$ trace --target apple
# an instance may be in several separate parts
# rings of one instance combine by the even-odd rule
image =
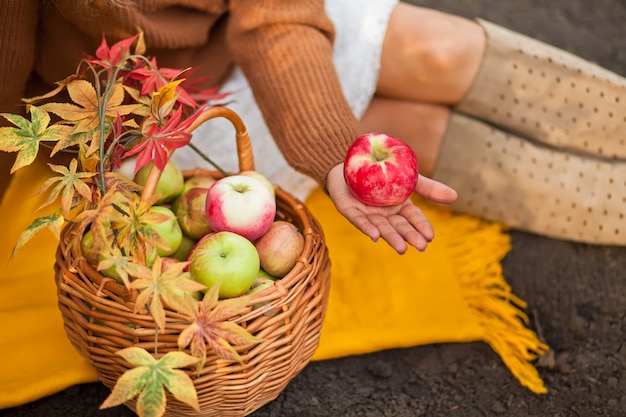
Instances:
[[[195,175],[185,180],[182,191],[183,193],[188,190],[192,188],[204,188],[209,189],[217,180],[213,177],[209,175],[205,175],[199,174],[200,175]]]
[[[182,191],[185,180],[181,170],[174,162],[168,161],[162,172],[157,184],[154,194],[160,196],[160,197],[156,204],[162,204],[174,200]],[[139,185],[144,186],[150,172],[154,163],[150,162],[138,170],[134,176],[133,181]]]
[[[250,289],[246,293],[246,295],[256,296],[257,295],[268,288],[272,287],[274,284],[274,280],[267,278],[258,276],[253,283]],[[265,302],[259,303],[252,306],[252,310],[256,310],[265,306],[269,304],[269,302]],[[276,311],[272,310],[264,313],[271,315]]]
[[[249,176],[260,180],[268,189],[272,194],[275,198],[275,190],[274,186],[268,178],[264,175],[257,171],[253,170],[244,170],[246,171],[242,171],[237,175],[240,175]]]
[[[83,236],[81,240],[81,250],[82,254],[85,258],[88,264],[95,268],[97,267],[99,260],[98,254],[101,252],[102,248],[96,246],[92,230],[88,230]]]
[[[261,268],[272,276],[280,278],[286,275],[295,265],[304,248],[305,241],[304,237],[295,225],[289,222],[280,220],[275,220],[266,233],[254,241],[255,246],[259,255]]]
[[[351,192],[359,201],[372,206],[386,206],[399,204],[407,200],[415,190],[418,178],[418,165],[416,155],[408,145],[399,139],[382,133],[373,132],[360,136],[350,146],[347,151],[343,169],[346,183]]]
[[[274,220],[276,212],[276,201],[274,196],[260,180],[250,176],[238,175],[232,175],[220,179],[210,188],[207,194],[207,216],[209,224],[214,231],[230,231],[241,235],[252,241],[264,234],[269,228]]]
[[[183,192],[177,200],[175,211],[178,221],[184,235],[197,240],[212,231],[206,213],[207,194],[210,189],[204,188],[192,188]]]
[[[164,206],[159,206],[158,205],[150,207],[149,211],[153,213],[160,213],[163,217],[163,221],[147,225],[147,228],[156,232],[162,239],[165,246],[157,245],[156,249],[159,256],[166,257],[175,253],[181,244],[183,233],[176,216],[170,209]]]
[[[191,253],[197,242],[197,241],[188,237],[183,234],[180,244],[178,248],[171,256],[171,257],[180,261],[187,261]]]
[[[198,242],[189,259],[189,270],[192,279],[210,288],[219,283],[219,298],[225,298],[236,297],[246,293],[250,289],[256,278],[260,265],[259,257],[255,247],[247,238],[232,232],[220,231],[209,235]]]
[[[172,208],[174,212],[176,212],[181,198],[184,193],[190,189],[195,188],[203,188],[207,189],[211,187],[212,184],[216,182],[215,178],[209,175],[198,174],[186,179],[184,182],[181,192],[178,197],[176,197],[172,203]]]
[[[278,277],[276,277],[270,274],[262,268],[260,268],[257,274],[257,277],[260,278],[265,278],[269,279],[274,280],[274,281],[278,279]]]

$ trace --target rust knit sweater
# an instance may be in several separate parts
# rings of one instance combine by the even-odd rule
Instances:
[[[131,0],[122,8],[106,0],[79,1],[73,0],[3,0],[0,7],[0,112],[20,112],[19,99],[50,89],[50,84],[73,73],[84,52],[93,53],[105,34],[109,44],[135,34],[139,26],[145,33],[148,54],[156,57],[160,66],[183,68],[197,65],[202,75],[209,75],[217,82],[225,77],[233,64],[239,65],[248,79],[268,127],[288,162],[297,170],[311,176],[324,186],[329,169],[342,161],[348,147],[357,134],[357,123],[343,95],[332,61],[333,25],[325,14],[323,0]],[[1,175],[5,175],[9,168],[4,160]]]

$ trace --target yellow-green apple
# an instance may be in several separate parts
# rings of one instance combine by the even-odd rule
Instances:
[[[207,194],[207,217],[211,228],[215,231],[230,231],[241,235],[252,241],[264,234],[269,228],[274,220],[276,212],[276,200],[267,187],[258,179],[249,176],[239,175],[232,175],[220,179],[210,188]]]
[[[289,222],[280,220],[275,220],[266,233],[254,241],[255,246],[259,255],[261,268],[269,274],[275,277],[280,278],[286,275],[295,265],[304,248],[305,241],[303,236],[295,225]]]
[[[183,192],[177,200],[175,211],[178,221],[184,235],[197,240],[212,231],[206,213],[206,208],[208,188],[192,188]]]
[[[171,256],[171,257],[180,261],[187,261],[191,253],[197,242],[197,241],[188,237],[183,234],[180,244],[178,248]]]
[[[162,172],[157,184],[154,194],[160,196],[160,197],[156,204],[161,204],[166,202],[170,202],[176,198],[182,191],[184,183],[184,177],[182,172],[178,166],[173,161],[168,161]],[[150,162],[138,170],[134,176],[133,181],[139,185],[144,186],[154,163]]]
[[[227,231],[211,233],[199,241],[189,258],[189,269],[192,279],[210,288],[215,285],[219,285],[219,298],[227,298],[236,297],[247,292],[255,281],[260,265],[258,254],[253,244],[243,236]]]
[[[343,169],[346,184],[355,197],[363,203],[374,206],[386,206],[399,204],[407,200],[415,190],[418,178],[418,163],[414,152],[406,143],[399,139],[386,134],[373,132],[360,136],[350,146],[347,151]]]
[[[272,194],[275,198],[275,190],[274,186],[271,182],[266,176],[255,170],[247,170],[239,172],[239,175],[249,176],[255,178],[259,179],[268,189]]]
[[[176,216],[170,209],[164,206],[157,205],[150,207],[149,211],[153,213],[159,213],[160,215],[161,221],[147,225],[147,229],[156,232],[161,238],[163,244],[155,245],[160,256],[165,257],[169,256],[175,253],[181,244],[183,233]]]
[[[99,260],[98,255],[103,249],[97,245],[91,230],[88,230],[83,236],[81,240],[81,250],[82,254],[85,258],[88,264],[95,268],[97,267]]]
[[[257,277],[261,278],[265,278],[273,280],[279,279],[276,277],[270,274],[262,268],[260,268],[257,274]]]

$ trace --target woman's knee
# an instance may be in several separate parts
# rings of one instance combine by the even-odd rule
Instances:
[[[452,104],[460,100],[469,88],[480,63],[484,50],[485,34],[478,24],[464,18],[399,2],[391,17],[383,46],[378,94],[398,98]]]

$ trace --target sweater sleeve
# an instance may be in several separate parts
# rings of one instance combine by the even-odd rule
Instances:
[[[38,7],[38,0],[2,0],[0,4],[0,57],[2,57],[2,64],[0,64],[0,113],[22,113],[23,109],[19,105],[25,91],[27,81],[34,65]],[[9,181],[9,171],[15,157],[12,153],[0,152],[0,199]],[[0,126],[7,126],[10,124],[4,118],[0,116]]]
[[[37,0],[5,0],[0,3],[0,55],[2,59],[2,65],[0,65],[0,112],[8,112],[15,113],[19,112],[18,106],[25,91],[25,87],[33,67],[35,56],[35,45],[37,25]]]
[[[264,118],[279,148],[290,165],[295,169],[314,178],[325,188],[328,171],[344,159],[347,149],[357,135],[357,121],[344,96],[332,59],[332,43],[335,29],[325,13],[323,0],[232,0],[228,32],[228,45],[235,60],[247,77]]]

